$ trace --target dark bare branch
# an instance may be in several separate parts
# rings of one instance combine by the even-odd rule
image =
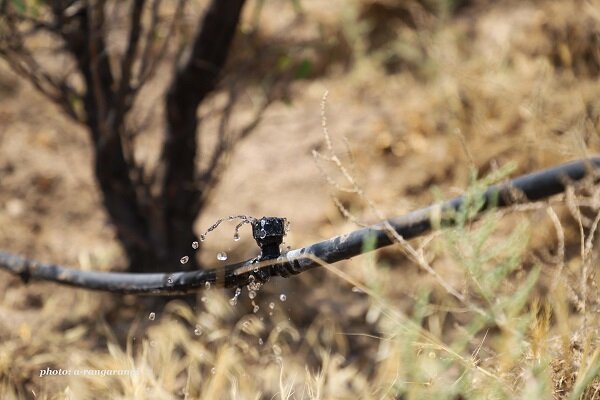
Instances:
[[[40,65],[24,42],[29,33],[21,31],[18,25],[23,22],[33,25],[34,31],[38,29],[45,29],[55,34],[57,31],[53,24],[16,13],[8,13],[5,19],[9,32],[0,37],[0,54],[17,74],[25,78],[43,95],[61,107],[67,115],[77,122],[83,123],[83,117],[73,105],[77,101],[81,100],[82,96],[67,83],[67,77],[54,77]]]
[[[142,29],[141,24],[142,16],[145,0],[134,0],[131,11],[130,26],[130,31],[126,50],[121,61],[121,72],[119,88],[116,95],[117,109],[117,113],[124,114],[131,108],[132,102],[131,96],[132,86],[131,80],[132,70]]]
[[[174,237],[165,238],[170,242],[174,240],[193,239],[193,232],[183,232],[189,229],[178,225],[177,221],[183,221],[196,218],[195,205],[202,194],[195,184],[197,176],[196,166],[198,117],[197,110],[199,105],[216,86],[237,27],[244,0],[213,0],[201,20],[201,27],[196,35],[187,60],[176,69],[166,96],[166,138],[163,145],[160,161],[160,172],[162,201],[165,205],[163,217],[171,232],[180,232]],[[170,243],[173,247],[178,244]]]
[[[155,56],[151,58],[151,53],[155,31],[158,24],[158,12],[161,0],[154,0],[152,8],[150,27],[146,36],[145,43],[140,62],[140,68],[138,76],[138,81],[134,90],[137,91],[150,79],[154,76],[156,70],[166,55],[170,43],[174,35],[177,24],[181,20],[186,2],[186,0],[178,0],[173,17],[169,25],[165,38]]]
[[[11,49],[4,49],[0,48],[0,57],[4,58],[15,73],[28,80],[35,88],[40,93],[56,104],[60,106],[63,111],[76,122],[83,123],[83,117],[74,106],[74,103],[81,100],[83,97],[64,80],[58,80],[42,69],[34,58],[25,50],[14,51]]]

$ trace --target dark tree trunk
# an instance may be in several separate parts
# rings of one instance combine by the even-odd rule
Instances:
[[[201,21],[201,28],[196,35],[189,58],[175,70],[174,76],[166,97],[166,136],[161,155],[161,164],[164,168],[162,172],[162,197],[165,244],[174,256],[189,253],[191,242],[195,239],[193,225],[198,213],[198,204],[202,201],[204,188],[199,185],[196,164],[196,156],[199,150],[196,133],[199,125],[197,110],[201,103],[217,84],[238,24],[241,11],[245,0],[214,0]],[[193,258],[188,266],[195,267]]]

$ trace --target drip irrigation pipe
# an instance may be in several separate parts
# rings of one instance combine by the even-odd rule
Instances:
[[[20,276],[26,282],[30,280],[48,281],[80,288],[126,294],[175,295],[190,293],[209,287],[238,288],[256,281],[264,283],[274,276],[288,277],[322,265],[337,262],[363,253],[363,243],[368,236],[374,239],[374,245],[370,250],[378,249],[395,243],[388,230],[390,225],[405,241],[420,236],[439,226],[446,227],[455,224],[455,214],[471,200],[464,195],[450,200],[411,212],[368,227],[280,254],[279,247],[285,233],[285,218],[265,217],[252,221],[253,235],[262,251],[260,255],[248,260],[213,269],[165,273],[137,273],[84,271],[58,265],[40,262],[5,252],[0,250],[0,268]],[[597,171],[600,166],[600,156],[587,159],[575,161],[521,176],[501,184],[490,186],[482,193],[481,206],[474,218],[493,207],[501,208],[517,203],[538,201],[563,192],[568,185],[582,180],[588,173]]]

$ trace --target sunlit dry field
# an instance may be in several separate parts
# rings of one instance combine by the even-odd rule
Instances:
[[[549,200],[486,213],[481,219],[285,279],[275,277],[250,298],[249,292],[208,288],[197,293],[194,307],[179,298],[162,305],[147,299],[67,288],[44,282],[25,282],[0,270],[0,399],[515,399],[600,399],[600,275],[597,226],[600,219],[600,190],[590,181]],[[476,193],[483,185],[600,152],[600,3],[596,1],[404,1],[378,0],[248,2],[224,77],[244,86],[245,96],[233,121],[245,121],[261,88],[271,83],[279,94],[254,131],[235,146],[222,177],[195,227],[199,235],[218,219],[229,215],[284,216],[292,223],[285,245],[296,248],[464,193]],[[36,259],[89,270],[119,271],[126,262],[102,207],[91,164],[91,149],[84,128],[70,121],[0,61],[0,249]],[[225,223],[207,237],[199,252],[186,253],[212,268],[254,256],[259,252],[246,225],[234,241],[234,223]],[[153,163],[160,134],[161,94],[171,74],[166,67],[138,101],[145,124],[139,157]],[[210,109],[220,102],[218,93],[199,110],[206,115],[205,143],[213,143]],[[181,27],[191,31],[206,2],[192,2]],[[107,373],[73,375],[73,371],[105,371]],[[60,370],[71,371],[71,375],[51,375]],[[127,371],[128,375],[114,375],[109,371]]]

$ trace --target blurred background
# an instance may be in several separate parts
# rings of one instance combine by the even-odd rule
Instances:
[[[394,216],[464,193],[478,179],[493,173],[504,179],[598,152],[600,107],[600,1],[374,0],[332,1],[300,0],[194,1],[3,1],[0,10],[0,249],[31,258],[88,270],[113,271],[164,271],[216,267],[255,256],[258,251],[247,224],[234,241],[235,222],[224,222],[193,250],[191,244],[218,219],[233,215],[286,217],[292,224],[284,245],[297,248]],[[0,272],[0,387],[1,398],[61,399],[294,398],[600,398],[598,262],[594,236],[599,196],[590,184],[555,200],[484,217],[483,221],[386,249],[287,279],[273,278],[251,299],[245,287],[232,306],[233,291],[212,288],[198,293],[192,304],[179,300],[151,306],[134,296],[112,295],[31,282]],[[136,377],[39,377],[41,368],[60,369],[137,369]],[[139,23],[139,39],[130,34]]]

